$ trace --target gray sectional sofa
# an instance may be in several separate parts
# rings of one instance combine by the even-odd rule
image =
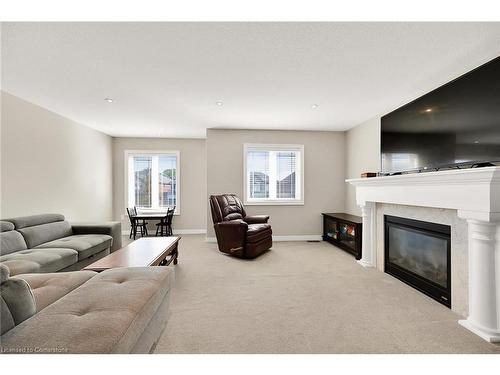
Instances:
[[[30,273],[39,273],[78,270],[95,261],[107,255],[112,251],[121,247],[121,228],[120,223],[112,222],[100,224],[70,224],[61,214],[45,214],[0,220],[0,262],[8,267],[11,275]]]
[[[121,228],[119,223],[91,224],[71,224],[59,213],[0,220],[0,316],[1,320],[0,353],[148,353],[153,349],[167,322],[170,291],[174,273],[172,267],[153,267],[117,268],[98,273],[87,271],[59,272],[77,270],[121,247]]]
[[[0,312],[1,322],[0,353],[60,353],[150,353],[167,324],[167,312],[173,273],[173,269],[169,267],[146,267],[110,269],[98,274],[91,271],[81,271],[57,273],[22,274],[10,277],[8,268],[0,263]]]

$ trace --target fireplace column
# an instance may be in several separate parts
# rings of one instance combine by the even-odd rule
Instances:
[[[459,320],[460,324],[489,342],[500,342],[500,214],[481,214],[459,211],[459,216],[466,219],[468,223],[469,245],[468,255],[469,259],[469,314],[466,320]]]
[[[376,227],[376,206],[374,202],[363,202],[360,206],[362,213],[362,220],[363,224],[362,231],[362,256],[358,263],[365,267],[376,267],[376,233],[375,235]]]

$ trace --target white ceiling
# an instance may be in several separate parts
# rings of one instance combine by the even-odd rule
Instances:
[[[10,93],[113,136],[142,137],[205,137],[206,128],[286,129],[307,130],[346,130],[374,116],[388,112],[500,54],[500,23],[3,23],[2,28],[2,89]],[[116,101],[111,104],[103,100],[109,96]]]

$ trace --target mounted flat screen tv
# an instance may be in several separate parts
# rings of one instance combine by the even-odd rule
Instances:
[[[480,165],[487,162],[491,163],[500,162],[500,56],[489,62],[382,117],[381,124],[381,142],[382,172],[386,174],[422,170],[433,170],[437,168]]]

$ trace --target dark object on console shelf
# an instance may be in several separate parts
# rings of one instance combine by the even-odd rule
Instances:
[[[472,165],[471,168],[476,168],[491,167],[496,165],[490,162],[480,162],[482,163],[477,163]]]
[[[354,255],[357,260],[361,259],[362,251],[362,219],[361,217],[344,213],[322,213],[323,217],[323,240],[327,241],[340,248]]]
[[[361,178],[364,178],[377,177],[377,173],[373,172],[365,172],[361,174]]]
[[[226,194],[222,195],[215,195],[210,196],[210,205],[219,251],[242,258],[254,258],[272,247],[272,233],[271,226],[268,224],[269,216],[265,215],[247,216],[243,206],[239,198],[233,194]]]

